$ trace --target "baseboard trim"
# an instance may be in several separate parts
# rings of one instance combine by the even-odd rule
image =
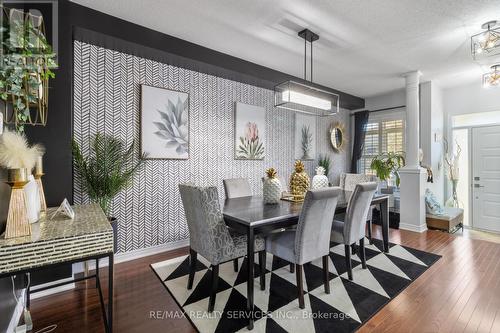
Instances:
[[[133,260],[160,253],[169,251],[184,247],[189,246],[189,239],[186,239],[168,243],[142,249],[135,250],[123,253],[119,253],[115,255],[115,263],[119,263]]]
[[[427,225],[425,224],[423,224],[419,226],[417,226],[413,224],[404,223],[400,222],[399,227],[399,229],[415,232],[421,233],[427,231]]]
[[[494,231],[486,229],[479,228],[472,226],[465,226],[464,228],[475,231],[478,231],[488,233],[499,235],[500,235],[500,231]]]
[[[162,244],[150,247],[117,254],[115,255],[114,260],[115,264],[129,261],[138,259],[149,256],[173,250],[184,247],[189,246],[189,239],[185,239],[169,243]],[[73,274],[80,273],[84,271],[82,262],[73,266]],[[108,267],[108,259],[101,259],[99,263],[99,267]],[[89,261],[89,269],[95,269],[95,261]]]
[[[115,264],[129,261],[173,250],[184,247],[189,245],[189,239],[185,239],[178,241],[159,245],[142,249],[135,250],[123,253],[119,253],[115,255]],[[38,298],[73,289],[76,285],[74,283],[38,292],[36,290],[32,290],[31,298],[34,299]],[[84,263],[73,264],[73,275],[84,272]],[[108,259],[101,259],[99,263],[99,267],[108,267]],[[71,278],[61,280],[38,286],[40,287],[65,281],[66,280],[71,280]],[[95,269],[95,260],[89,261],[89,269],[91,270]]]
[[[72,281],[74,277],[71,277],[67,278],[43,284],[37,285],[30,289],[30,297],[31,299],[35,299],[50,295],[57,293],[74,289],[75,285],[75,283],[68,283],[68,284],[53,288],[37,292],[37,288],[42,288],[47,287],[51,285],[63,282]]]

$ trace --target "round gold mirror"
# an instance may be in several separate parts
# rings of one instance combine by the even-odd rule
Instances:
[[[330,130],[330,142],[333,149],[338,152],[343,151],[345,145],[347,141],[347,137],[345,132],[345,128],[343,124],[339,122],[336,122],[331,125]]]

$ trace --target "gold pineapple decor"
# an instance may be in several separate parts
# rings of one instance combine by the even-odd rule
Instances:
[[[309,188],[310,184],[310,176],[306,173],[304,163],[300,160],[295,161],[295,169],[291,176],[290,181],[290,191],[292,195],[294,200],[299,201],[304,199],[306,193]]]

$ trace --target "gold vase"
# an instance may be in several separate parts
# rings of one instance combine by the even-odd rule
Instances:
[[[42,176],[44,176],[43,167],[43,157],[39,156],[36,163],[34,172],[34,176],[38,189],[40,201],[40,211],[41,215],[45,215],[47,210],[46,200],[45,198],[43,184],[42,180]]]
[[[25,168],[21,168],[17,169],[9,169],[7,182],[11,187],[11,196],[9,206],[6,228],[5,235],[5,239],[31,235],[31,226],[28,221],[27,212],[26,198],[24,190],[24,186],[28,183],[28,170]]]

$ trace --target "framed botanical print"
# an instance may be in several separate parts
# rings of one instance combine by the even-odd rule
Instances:
[[[257,106],[236,102],[235,105],[235,115],[234,119],[235,125],[235,159],[254,160],[264,160],[266,146],[265,141],[266,133],[265,108]]]
[[[189,94],[173,90],[145,85],[141,85],[141,122],[140,129],[141,153],[146,153],[148,159],[189,159]]]
[[[315,159],[316,155],[316,116],[310,116],[298,113],[296,113],[295,116],[295,158],[302,160],[311,160]]]

